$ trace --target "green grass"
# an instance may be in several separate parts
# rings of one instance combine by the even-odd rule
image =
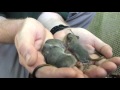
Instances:
[[[120,12],[97,12],[96,15],[90,25],[88,29],[88,30],[94,34],[99,38],[101,39],[108,44],[113,48],[113,52],[114,56],[120,56]]]

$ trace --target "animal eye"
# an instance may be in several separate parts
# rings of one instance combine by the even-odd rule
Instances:
[[[79,36],[76,36],[77,39],[79,39]]]
[[[69,37],[68,40],[71,41],[72,39],[72,37]]]

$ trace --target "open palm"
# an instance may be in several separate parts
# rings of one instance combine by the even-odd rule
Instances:
[[[104,77],[109,73],[117,69],[117,65],[120,65],[120,58],[118,57],[112,57],[112,48],[107,44],[98,38],[90,32],[88,30],[81,28],[68,28],[66,29],[65,29],[54,34],[54,38],[58,39],[63,40],[65,36],[69,33],[72,33],[76,35],[77,36],[79,36],[79,41],[80,43],[83,47],[84,48],[90,53],[95,53],[93,52],[97,51],[106,57],[108,59],[106,59],[99,61],[95,62],[95,64],[90,66],[89,69],[82,73],[86,74],[86,76],[91,77]]]

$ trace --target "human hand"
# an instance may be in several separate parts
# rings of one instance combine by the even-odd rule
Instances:
[[[91,54],[95,53],[95,51],[97,51],[106,57],[108,59],[106,59],[99,61],[94,62],[94,64],[89,67],[89,69],[84,71],[82,75],[84,76],[91,77],[106,77],[107,74],[117,69],[117,66],[120,65],[120,57],[115,57],[111,58],[113,53],[112,52],[112,48],[107,44],[102,41],[94,35],[88,31],[82,28],[69,28],[65,29],[61,31],[57,32],[54,34],[54,38],[58,39],[63,40],[65,36],[69,33],[71,33],[70,29],[71,29],[73,33],[77,36],[79,36],[79,41],[80,43],[83,47],[85,49]]]
[[[43,45],[45,41],[49,39],[53,39],[53,37],[51,33],[45,28],[42,25],[42,24],[34,19],[30,18],[29,18],[24,22],[23,26],[20,31],[16,34],[15,39],[15,45],[19,55],[19,60],[20,64],[24,66],[29,72],[30,73],[32,74],[35,68],[40,65],[46,64],[46,63],[42,54],[40,51],[41,50]],[[73,68],[57,68],[53,66],[45,66],[47,67],[43,67],[37,70],[36,74],[35,74],[37,78],[64,78],[64,77],[68,78],[75,77],[73,78],[78,77],[84,77],[79,74],[79,73],[83,73],[81,72],[76,72],[77,69],[75,67]]]
[[[15,45],[17,49],[19,56],[19,60],[20,64],[24,66],[30,73],[32,73],[35,67],[41,64],[45,64],[44,58],[40,51],[41,50],[44,43],[47,39],[52,39],[53,37],[51,33],[45,28],[44,27],[41,23],[36,20],[32,18],[27,18],[24,23],[23,25],[17,34],[16,33],[15,40]]]

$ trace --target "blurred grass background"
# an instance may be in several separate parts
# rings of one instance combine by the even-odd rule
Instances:
[[[99,38],[101,39],[108,44],[113,48],[113,56],[120,56],[120,12],[97,12],[96,15],[91,23],[88,28],[88,30],[94,34]]]

